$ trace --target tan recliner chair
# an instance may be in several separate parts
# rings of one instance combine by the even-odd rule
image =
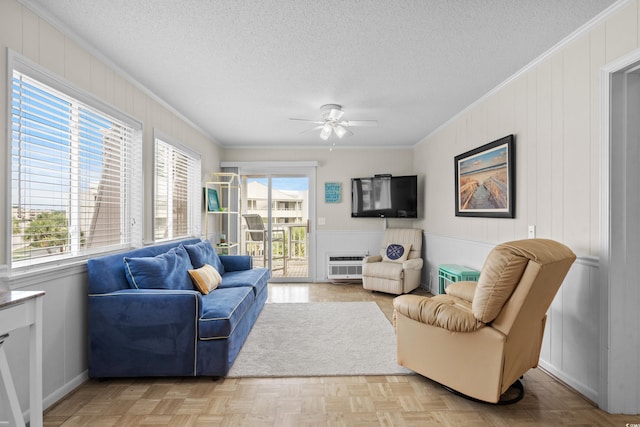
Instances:
[[[362,279],[364,289],[389,293],[398,295],[411,292],[419,286],[423,261],[421,257],[422,237],[422,229],[391,228],[386,230],[384,234],[381,249],[381,255],[368,256],[363,260]]]
[[[478,282],[459,282],[449,285],[443,294],[431,298],[405,294],[394,299],[394,318],[396,330],[398,363],[466,396],[491,403],[500,403],[501,396],[514,384],[523,392],[519,378],[531,368],[537,367],[542,343],[547,311],[576,256],[569,248],[555,241],[543,239],[529,239],[500,244],[490,252],[482,269]]]

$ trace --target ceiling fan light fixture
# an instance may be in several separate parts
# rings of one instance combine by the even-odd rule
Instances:
[[[334,128],[335,134],[339,137],[337,138],[342,138],[347,132],[347,131],[343,126],[339,125],[338,125]]]
[[[335,121],[340,120],[344,113],[345,112],[341,110],[341,106],[336,105],[337,108],[331,109],[328,115],[328,119],[331,120]]]
[[[322,128],[322,130],[320,134],[320,137],[324,140],[330,139],[329,138],[332,132],[333,128],[330,123],[326,123]]]
[[[332,149],[337,139],[341,139],[346,136],[350,136],[354,134],[350,128],[353,126],[376,126],[378,121],[372,120],[354,120],[348,121],[342,120],[344,113],[340,104],[325,104],[320,107],[322,115],[322,120],[290,118],[291,120],[307,122],[315,124],[316,126],[301,133],[305,133],[310,131],[321,130],[320,138],[325,141],[330,140],[333,142]]]

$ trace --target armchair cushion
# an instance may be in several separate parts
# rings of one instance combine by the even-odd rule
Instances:
[[[404,261],[408,258],[411,246],[411,244],[399,244],[394,243],[387,245],[382,255],[384,261],[389,262],[396,262],[400,263]]]
[[[498,246],[493,249],[490,258],[489,256],[482,269],[476,288],[472,306],[473,312],[477,319],[485,323],[489,323],[495,319],[519,282],[528,263],[529,259],[518,252],[514,251],[509,246]]]
[[[372,277],[375,277],[383,279],[398,280],[402,278],[403,272],[403,266],[401,263],[391,262],[376,262],[372,263],[366,264],[366,274]]]
[[[206,295],[212,290],[218,287],[222,280],[222,278],[216,269],[212,265],[206,264],[197,269],[189,270],[188,272],[195,286],[202,294]]]
[[[184,290],[194,290],[194,287],[187,271],[193,268],[189,257],[184,247],[181,245],[164,253],[151,257],[123,257],[126,277],[132,289],[161,289]]]
[[[212,245],[208,240],[203,240],[195,244],[189,245],[185,245],[185,248],[188,253],[194,268],[199,268],[206,264],[212,265],[217,270],[220,275],[224,275],[225,269],[218,255]]]

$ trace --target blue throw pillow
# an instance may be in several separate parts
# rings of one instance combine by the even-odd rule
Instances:
[[[218,255],[209,240],[203,240],[203,241],[190,245],[186,245],[185,248],[188,253],[194,268],[200,268],[206,264],[212,265],[218,272],[222,276],[225,272],[224,267]]]
[[[195,290],[188,271],[193,269],[188,253],[182,245],[181,245],[166,252],[153,257],[144,257],[134,258],[124,257],[124,263],[125,273],[131,287],[135,289],[159,289],[182,290]]]
[[[383,256],[383,260],[389,262],[396,262],[401,263],[408,259],[409,254],[411,246],[411,244],[389,244],[384,251]]]

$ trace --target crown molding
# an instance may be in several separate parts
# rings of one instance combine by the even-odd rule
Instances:
[[[153,92],[94,46],[87,42],[75,32],[32,0],[16,0],[39,17],[47,22],[90,54],[99,60],[119,74],[144,94],[182,120],[187,124],[207,137],[217,146],[222,147],[222,145],[209,133]]]
[[[631,3],[635,2],[635,0],[619,0],[563,39],[494,88],[439,126],[415,144],[413,146],[414,148],[425,142],[430,138],[438,133],[455,121],[466,114],[516,80],[530,71],[555,54],[559,52],[571,43],[586,34],[605,21],[614,14]]]

